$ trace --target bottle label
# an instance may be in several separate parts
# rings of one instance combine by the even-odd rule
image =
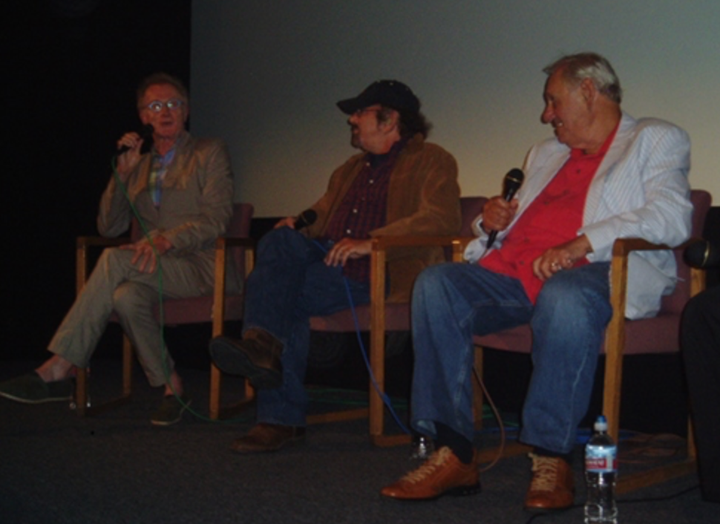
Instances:
[[[616,447],[612,446],[601,446],[587,445],[586,450],[585,463],[586,471],[591,472],[613,472],[617,470],[617,466]]]

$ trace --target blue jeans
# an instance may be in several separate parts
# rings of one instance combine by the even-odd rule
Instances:
[[[414,286],[412,305],[412,321],[415,358],[412,393],[412,424],[420,432],[436,437],[435,422],[445,424],[472,442],[474,433],[472,410],[472,369],[474,361],[473,334],[483,335],[530,322],[533,333],[532,357],[534,368],[522,415],[523,427],[520,437],[523,442],[560,453],[567,453],[573,448],[577,426],[587,411],[599,352],[605,328],[612,314],[609,298],[609,263],[595,263],[557,273],[545,283],[535,305],[531,304],[518,280],[485,269],[475,264],[444,264],[425,269]]]
[[[283,369],[283,385],[275,389],[258,390],[257,415],[258,422],[297,426],[304,426],[307,397],[304,386],[310,333],[309,317],[327,315],[349,307],[348,288],[354,305],[369,303],[369,285],[348,279],[343,276],[341,267],[328,267],[323,261],[327,247],[310,240],[291,228],[281,227],[266,234],[259,243],[255,268],[249,276],[246,285],[244,329],[260,328],[275,336],[283,345],[282,361]]]

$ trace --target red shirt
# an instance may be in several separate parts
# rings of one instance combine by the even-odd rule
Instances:
[[[568,160],[545,188],[520,217],[503,241],[501,248],[493,250],[478,262],[482,267],[520,280],[530,301],[534,304],[544,282],[533,274],[533,261],[543,254],[547,249],[567,242],[577,237],[577,232],[582,226],[583,214],[587,193],[591,182],[615,135],[614,130],[596,154],[585,154],[579,149],[572,149]],[[587,258],[575,262],[575,267],[587,264]]]

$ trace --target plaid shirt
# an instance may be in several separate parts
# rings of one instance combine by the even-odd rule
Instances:
[[[364,167],[356,177],[341,203],[329,222],[325,238],[335,243],[345,237],[355,239],[369,239],[371,231],[386,224],[387,195],[390,176],[398,155],[408,140],[400,140],[394,144],[390,151],[383,155],[367,154]],[[360,282],[369,282],[369,257],[362,257],[348,260],[344,267],[344,273],[347,277]]]

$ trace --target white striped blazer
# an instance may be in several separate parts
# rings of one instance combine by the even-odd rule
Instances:
[[[653,242],[675,246],[687,239],[691,230],[692,206],[689,199],[690,187],[687,179],[690,166],[690,141],[686,132],[673,124],[654,118],[634,119],[624,112],[617,133],[591,183],[585,205],[582,228],[576,234],[588,236],[594,251],[588,256],[589,262],[610,261],[613,241],[618,238],[638,237]],[[652,316],[659,310],[661,295],[672,292],[676,278],[676,266],[671,251],[633,253],[630,258],[626,317],[641,318]],[[519,203],[518,213],[507,230],[499,234],[493,249],[500,247],[503,238],[528,206],[542,191],[570,156],[570,148],[551,138],[534,146],[527,155],[524,166],[525,182],[518,193]],[[465,252],[465,259],[474,262],[485,254],[486,236],[479,227],[482,215],[474,220],[474,232],[479,237],[469,244]]]

